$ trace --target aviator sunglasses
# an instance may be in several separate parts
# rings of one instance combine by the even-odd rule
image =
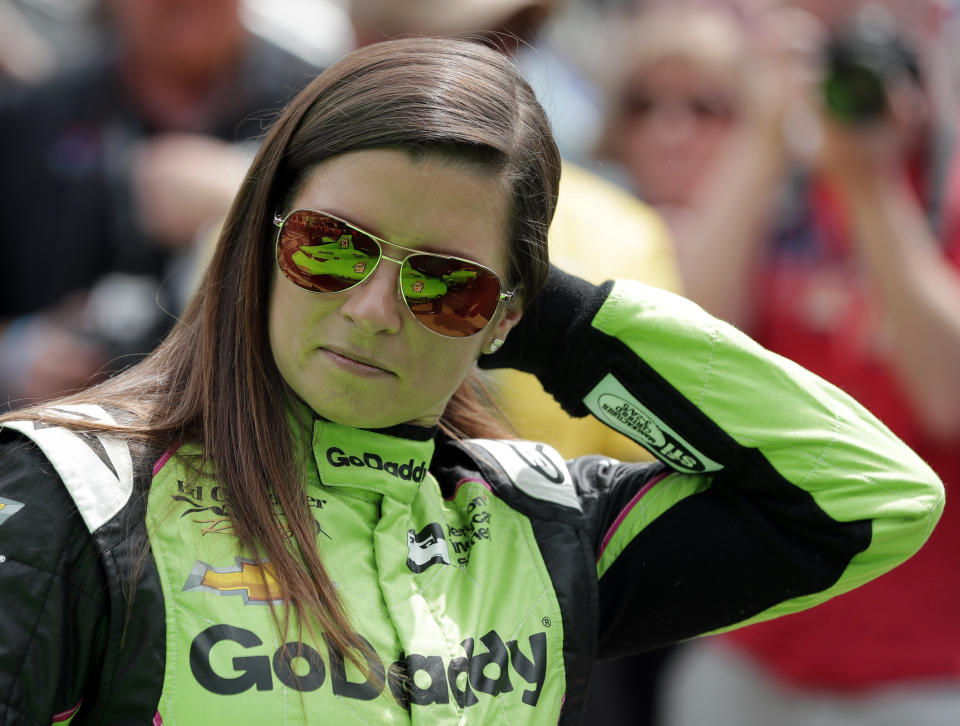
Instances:
[[[499,303],[511,300],[516,291],[505,292],[500,278],[490,269],[474,261],[452,256],[415,250],[383,240],[329,213],[306,209],[296,209],[283,217],[275,214],[274,223],[278,228],[277,243],[277,262],[282,273],[297,286],[309,292],[334,293],[346,291],[360,284],[372,274],[381,260],[385,259],[400,265],[399,291],[408,308],[418,322],[432,332],[449,337],[468,337],[483,330],[495,314]],[[383,245],[407,252],[406,256],[398,258],[385,254]]]

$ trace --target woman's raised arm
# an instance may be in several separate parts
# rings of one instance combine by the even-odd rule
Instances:
[[[652,476],[648,465],[615,462],[596,456],[569,462],[594,537],[600,590],[602,656],[634,651],[720,629],[739,626],[810,607],[869,581],[909,558],[926,541],[944,506],[943,486],[931,469],[869,412],[836,387],[761,346],[684,298],[638,283],[623,280],[597,287],[553,268],[546,291],[531,306],[500,352],[483,360],[485,366],[512,366],[535,374],[571,415],[592,415],[648,448],[664,465]]]

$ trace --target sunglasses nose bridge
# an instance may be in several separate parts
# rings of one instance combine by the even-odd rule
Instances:
[[[403,265],[405,261],[405,258],[398,258],[387,254],[381,245],[380,252],[380,260],[386,260],[395,264],[400,267],[397,278],[397,295],[400,300],[403,300],[404,304],[409,308],[409,304],[403,294],[402,277]]]
[[[402,266],[406,258],[397,258],[389,255],[384,252],[381,247],[380,258],[382,260],[387,260],[396,264]]]
[[[385,260],[396,264],[402,268],[403,260],[388,255],[381,246],[377,267],[380,267],[379,263]],[[397,281],[398,296],[402,298],[401,290],[400,277],[399,271],[398,270]],[[373,274],[375,270],[370,273]]]

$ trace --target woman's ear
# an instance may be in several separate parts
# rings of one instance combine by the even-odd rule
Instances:
[[[522,308],[519,304],[505,307],[494,323],[486,333],[484,344],[482,348],[482,353],[487,354],[491,354],[497,351],[505,341],[510,331],[520,320],[523,314]]]

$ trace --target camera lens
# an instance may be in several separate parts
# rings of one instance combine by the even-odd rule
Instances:
[[[823,51],[826,69],[821,85],[825,106],[833,117],[845,123],[862,124],[877,120],[885,114],[887,106],[887,89],[891,83],[903,79],[920,82],[919,66],[915,50],[898,31],[892,16],[880,6],[867,5],[833,36]]]
[[[836,119],[851,123],[864,123],[882,116],[886,108],[886,97],[884,79],[876,69],[860,65],[837,64],[833,66],[823,80],[822,87],[826,107]]]

